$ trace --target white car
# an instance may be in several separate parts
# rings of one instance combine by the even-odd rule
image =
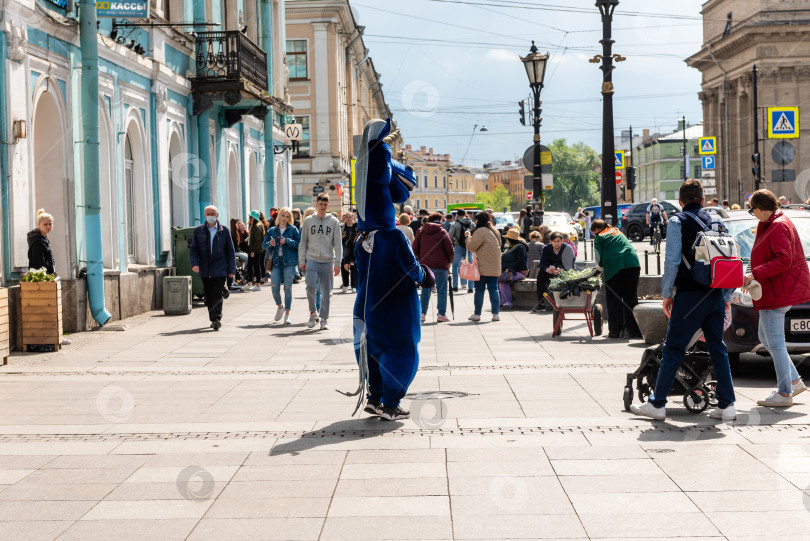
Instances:
[[[543,224],[549,227],[553,232],[555,231],[568,234],[571,241],[576,243],[579,239],[579,234],[577,228],[571,224],[572,219],[568,213],[560,212],[544,212]]]
[[[508,226],[512,226],[516,225],[513,216],[509,213],[498,212],[500,213],[493,213],[496,221],[495,226],[499,231]]]

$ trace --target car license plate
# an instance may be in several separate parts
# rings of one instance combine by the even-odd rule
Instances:
[[[797,333],[810,333],[810,319],[790,319],[789,324],[790,332]]]

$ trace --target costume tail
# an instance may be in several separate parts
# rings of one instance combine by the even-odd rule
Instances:
[[[366,333],[362,333],[358,357],[359,377],[359,385],[355,392],[349,393],[337,390],[336,391],[345,396],[359,396],[356,407],[352,414],[353,417],[363,406],[368,393],[369,368],[368,367],[368,343]]]

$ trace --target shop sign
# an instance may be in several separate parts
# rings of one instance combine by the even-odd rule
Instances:
[[[149,18],[149,2],[142,0],[140,1],[96,1],[97,17],[103,17],[143,18]]]

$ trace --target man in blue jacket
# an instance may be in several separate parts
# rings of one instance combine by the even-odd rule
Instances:
[[[205,301],[211,323],[211,328],[218,331],[221,325],[223,294],[225,290],[227,277],[233,278],[235,271],[235,253],[232,239],[229,229],[218,222],[218,209],[214,206],[209,204],[204,210],[205,222],[194,229],[190,251],[190,258],[193,271],[199,274],[204,286]]]

